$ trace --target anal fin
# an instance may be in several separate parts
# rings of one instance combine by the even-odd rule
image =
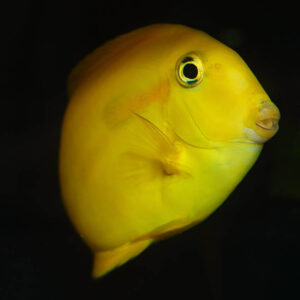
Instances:
[[[153,242],[150,238],[146,240],[141,240],[130,243],[125,244],[117,248],[111,250],[105,251],[101,251],[94,253],[94,258],[92,275],[95,279],[104,275],[115,268],[122,265],[139,254],[143,251]]]

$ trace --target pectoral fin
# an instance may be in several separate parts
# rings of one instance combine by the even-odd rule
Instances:
[[[187,174],[186,169],[181,163],[181,156],[183,152],[183,149],[179,143],[171,137],[166,134],[151,122],[145,118],[135,113],[136,117],[136,127],[132,127],[130,136],[131,140],[128,152],[124,154],[127,158],[127,168],[137,170],[139,165],[145,171],[145,164],[150,163],[152,164],[152,171],[157,171],[166,176],[183,174]]]

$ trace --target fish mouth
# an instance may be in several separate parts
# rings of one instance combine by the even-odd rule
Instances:
[[[278,122],[279,124],[279,118],[277,117],[270,117],[272,118],[263,119],[256,122],[256,125],[261,128],[265,130],[277,131],[279,127]]]
[[[280,119],[280,113],[278,109],[274,104],[270,104],[265,101],[263,101],[262,100],[260,110],[259,108],[256,124],[259,128],[268,131],[272,131],[276,132],[279,128],[278,124]]]
[[[275,135],[279,128],[280,113],[277,107],[273,104],[269,103],[263,100],[259,109],[256,116],[256,121],[254,125],[250,130],[250,128],[246,128],[245,132],[250,141],[261,144],[265,143],[268,140]]]
[[[280,113],[278,108],[271,102],[261,101],[258,109],[255,114],[252,118],[254,118],[254,122],[249,124],[248,126],[243,128],[244,135],[249,143],[263,144],[275,135],[279,128]]]
[[[275,134],[279,127],[278,122],[279,124],[280,117],[280,113],[278,109],[274,104],[270,104],[262,101],[262,105],[259,110],[256,123],[256,126],[266,132],[270,131],[275,133],[273,134]]]

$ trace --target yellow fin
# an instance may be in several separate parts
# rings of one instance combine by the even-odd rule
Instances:
[[[130,159],[128,166],[133,169],[135,165],[134,160],[139,163],[143,160],[145,161],[152,161],[155,165],[159,167],[161,174],[168,175],[186,174],[185,167],[180,164],[181,158],[183,151],[181,143],[174,140],[174,137],[170,136],[165,133],[153,123],[142,116],[135,114],[137,118],[136,121],[138,126],[133,128],[133,132],[131,134],[131,144],[128,153],[124,154]]]
[[[145,47],[144,45],[151,42],[156,36],[161,35],[163,26],[167,29],[169,25],[165,24],[155,24],[129,32],[105,43],[101,46],[97,48],[80,61],[73,69],[68,80],[68,92],[71,96],[76,89],[76,88],[81,85],[95,77],[101,76],[103,72],[112,70],[110,69],[113,61],[118,68],[123,63],[127,61],[130,50],[135,49],[138,47]]]
[[[152,231],[138,238],[137,240],[145,240],[150,238],[154,240],[155,241],[157,241],[176,234],[181,232],[191,227],[194,222],[192,223],[186,219],[177,219],[173,221],[171,221],[156,228]]]
[[[178,220],[172,221],[157,228],[147,235],[153,237],[156,241],[169,237],[187,230],[188,229],[194,226],[200,222],[202,220],[199,220],[191,222],[189,220],[185,219],[180,219]]]
[[[154,156],[161,158],[169,155],[176,150],[173,143],[169,137],[156,126],[151,122],[139,114],[134,114],[136,115],[140,125],[139,128],[144,130],[136,131],[135,129],[135,135],[140,134],[139,139],[143,144],[144,149],[148,151],[144,153],[153,157]]]
[[[94,259],[92,275],[95,278],[101,277],[110,271],[117,267],[122,265],[139,254],[143,251],[152,243],[152,239],[146,240],[141,240],[134,242],[125,244],[117,248],[107,251],[102,251],[94,253]]]

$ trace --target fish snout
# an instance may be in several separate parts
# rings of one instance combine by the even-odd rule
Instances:
[[[280,114],[279,109],[273,104],[268,104],[270,103],[263,102],[261,107],[259,109],[256,125],[260,128],[264,130],[271,131],[277,131],[279,127],[278,122],[279,124]]]
[[[255,123],[251,127],[253,128],[246,128],[245,131],[247,138],[253,142],[262,144],[268,140],[275,135],[279,128],[280,113],[279,110],[272,102],[270,103],[266,101],[262,101],[256,113],[255,118]]]
[[[272,103],[268,103],[264,101],[263,101],[260,106],[258,112],[256,123],[256,133],[264,139],[267,140],[273,136],[277,131],[279,128],[280,113],[278,108]]]

